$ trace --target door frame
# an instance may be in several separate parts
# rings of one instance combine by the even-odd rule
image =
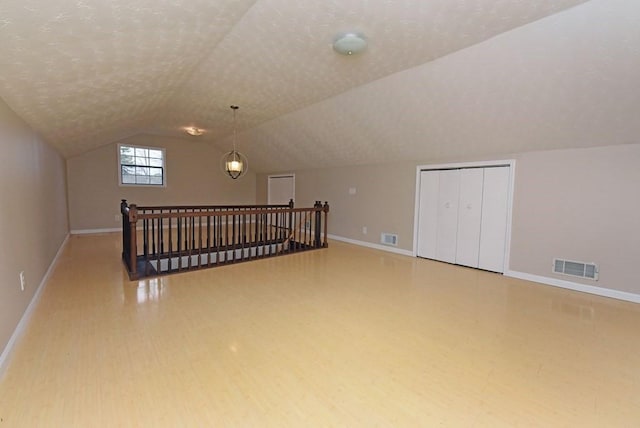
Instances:
[[[283,174],[278,174],[268,175],[267,180],[267,204],[271,205],[271,179],[274,178],[280,178],[291,177],[293,180],[293,199],[295,203],[295,174],[293,173],[281,173]]]
[[[418,249],[418,238],[419,232],[418,228],[419,218],[421,171],[432,170],[475,168],[505,166],[510,166],[509,175],[509,182],[507,206],[507,225],[504,261],[504,272],[510,271],[510,256],[513,201],[516,163],[515,159],[508,159],[506,160],[495,160],[470,162],[418,165],[416,168],[416,176],[413,231],[413,249],[412,253],[413,257],[417,257]]]

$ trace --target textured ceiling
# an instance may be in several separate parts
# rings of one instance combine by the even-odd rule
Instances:
[[[185,136],[183,127],[196,126],[207,131],[198,139],[215,143],[232,132],[230,104],[240,104],[240,130],[245,130],[391,74],[419,65],[579,4],[586,0],[331,0],[313,1],[271,0],[1,0],[0,5],[0,95],[11,108],[67,157],[137,134]],[[367,35],[369,44],[365,53],[353,57],[340,56],[330,48],[335,34],[354,29]]]

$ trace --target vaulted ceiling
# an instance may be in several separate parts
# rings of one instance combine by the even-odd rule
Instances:
[[[233,131],[231,104],[239,105],[239,130],[249,130],[272,120],[343,93],[351,89],[479,43],[497,35],[580,4],[587,0],[324,0],[320,1],[282,0],[6,0],[0,2],[0,98],[67,158],[136,134],[183,137],[187,142],[194,139],[183,132],[187,125],[206,130],[198,140],[218,145]],[[331,49],[334,37],[344,31],[360,31],[368,40],[367,50],[360,55],[342,56]],[[294,141],[282,145],[283,150],[306,142]],[[264,169],[272,165],[263,161]]]

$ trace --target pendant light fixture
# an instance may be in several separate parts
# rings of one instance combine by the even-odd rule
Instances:
[[[237,179],[246,174],[248,167],[248,162],[246,157],[241,153],[236,150],[237,124],[236,114],[239,107],[235,105],[230,106],[233,112],[234,129],[233,132],[233,150],[224,155],[221,160],[222,168],[227,175],[233,179]]]

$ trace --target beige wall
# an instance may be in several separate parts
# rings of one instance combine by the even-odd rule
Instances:
[[[217,204],[253,204],[255,200],[255,175],[249,171],[247,175],[237,180],[224,176],[220,169],[220,159],[223,153],[209,145],[175,138],[142,135],[123,140],[122,143],[166,148],[166,168],[167,186],[163,188],[118,186],[117,144],[108,145],[67,160],[70,225],[72,231],[118,228],[120,223],[114,219],[119,212],[119,206],[121,198],[140,205]]]
[[[635,265],[640,258],[640,191],[640,144],[596,148],[533,152],[503,157],[516,159],[515,188],[510,269],[519,272],[640,294],[640,282],[636,278]],[[311,204],[316,198],[330,202],[329,233],[350,239],[379,244],[381,232],[399,233],[399,249],[412,251],[415,199],[416,163],[393,164],[296,171],[296,201],[298,206]],[[553,257],[596,263],[600,266],[600,280],[596,282],[552,274],[551,266]],[[267,174],[260,174],[257,181],[258,201],[265,201]],[[356,195],[348,195],[349,186],[357,189]],[[480,159],[462,158],[456,161],[474,161]],[[367,226],[368,234],[362,234],[362,226]]]
[[[636,270],[640,257],[640,144],[573,150],[563,150],[527,153],[519,156],[516,173],[511,256],[511,270],[640,294],[640,283]],[[600,277],[598,281],[581,280],[551,273],[553,257],[586,262],[594,262],[600,266]]]
[[[46,144],[0,99],[0,311],[0,350],[4,350],[10,338],[65,238],[68,232],[65,169],[64,161],[57,151]],[[25,271],[26,291],[20,291],[19,271]]]
[[[379,244],[381,232],[395,233],[399,235],[398,249],[412,250],[413,218],[413,203],[415,196],[415,164],[400,163],[310,170],[295,172],[296,207],[312,206],[315,200],[328,201],[330,206],[329,234]],[[258,202],[267,202],[267,175],[259,174],[258,179]],[[356,188],[356,195],[349,194],[349,188]],[[367,226],[367,234],[362,233],[363,226]]]

